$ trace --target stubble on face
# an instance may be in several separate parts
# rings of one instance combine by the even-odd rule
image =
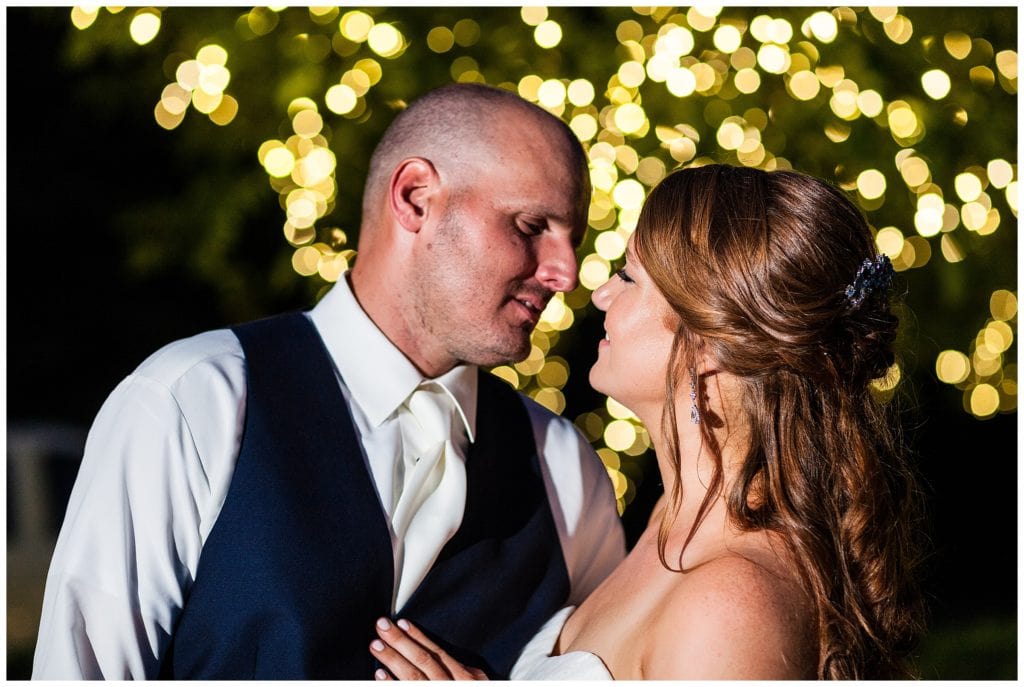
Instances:
[[[465,363],[490,366],[525,360],[531,349],[531,335],[542,309],[555,293],[538,281],[535,248],[519,241],[531,241],[514,226],[516,213],[554,210],[556,216],[572,215],[574,209],[585,224],[585,207],[574,207],[585,200],[574,171],[566,161],[572,158],[550,121],[516,109],[504,111],[490,121],[488,136],[481,135],[460,159],[447,167],[450,195],[429,244],[417,255],[415,310],[417,330],[428,333],[437,357],[452,364]]]
[[[439,355],[447,358],[450,364],[468,363],[483,366],[490,366],[519,361],[526,358],[531,349],[532,321],[518,322],[509,312],[514,306],[509,303],[515,294],[530,292],[546,301],[551,296],[545,289],[543,295],[519,280],[502,283],[502,278],[486,255],[480,255],[471,249],[474,244],[469,234],[481,228],[471,226],[458,209],[460,200],[455,197],[437,227],[434,240],[419,253],[416,268],[419,273],[414,282],[413,307],[417,327],[436,347]]]

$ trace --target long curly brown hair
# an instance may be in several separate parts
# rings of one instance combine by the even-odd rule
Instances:
[[[893,349],[898,323],[886,288],[876,288],[856,306],[844,293],[865,260],[877,256],[872,234],[860,212],[838,189],[801,173],[711,165],[672,172],[650,194],[635,232],[635,253],[679,318],[667,379],[663,429],[671,462],[678,474],[680,462],[675,402],[700,349],[740,381],[750,443],[733,486],[725,494],[730,517],[740,529],[777,531],[789,547],[816,615],[819,678],[847,679],[907,677],[905,658],[923,630],[923,608],[914,573],[919,561],[919,492],[907,459],[892,402],[884,405],[871,394],[869,382],[885,376],[895,361]],[[701,425],[704,446],[717,464],[690,537],[725,486],[720,452],[710,422]],[[683,499],[676,479],[658,537],[663,565],[668,531]]]

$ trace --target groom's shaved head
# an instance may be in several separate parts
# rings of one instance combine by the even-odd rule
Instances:
[[[541,108],[506,90],[479,84],[454,84],[426,93],[398,115],[388,128],[372,155],[363,198],[363,230],[372,228],[386,195],[391,174],[402,160],[412,157],[422,157],[433,163],[444,181],[455,191],[471,183],[479,166],[494,160],[503,147],[517,145],[515,140],[504,140],[496,134],[503,120],[529,121],[553,142],[552,158],[580,176],[581,193],[588,182],[586,157],[577,138],[565,123]]]

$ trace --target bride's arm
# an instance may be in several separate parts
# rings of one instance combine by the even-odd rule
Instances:
[[[382,617],[375,626],[379,639],[371,642],[370,651],[388,670],[379,669],[375,675],[376,680],[390,680],[396,678],[402,680],[488,680],[486,674],[481,669],[464,666],[448,654],[408,621],[402,620],[393,623]]]

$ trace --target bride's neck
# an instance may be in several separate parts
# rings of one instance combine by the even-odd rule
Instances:
[[[688,397],[676,402],[676,444],[674,452],[671,440],[662,427],[660,408],[653,418],[640,418],[646,425],[650,434],[666,496],[664,506],[670,514],[676,505],[672,497],[678,491],[680,499],[669,532],[669,549],[675,549],[678,554],[697,521],[702,520],[693,541],[717,538],[727,527],[727,513],[724,497],[735,478],[748,444],[746,433],[736,425],[737,412],[726,413],[720,400],[706,404],[701,423],[706,423],[714,440],[710,443],[705,436],[700,423],[692,423],[690,417],[690,401]],[[721,459],[722,473],[720,482],[716,487],[713,483],[716,463],[716,452]],[[714,494],[705,512],[701,513],[702,505],[713,486]],[[659,528],[661,518],[652,518],[651,527]]]

